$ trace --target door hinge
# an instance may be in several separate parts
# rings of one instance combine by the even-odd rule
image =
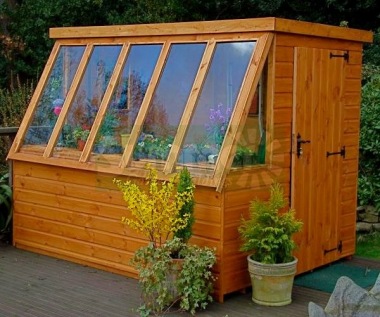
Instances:
[[[326,254],[336,250],[340,252],[341,253],[342,253],[343,245],[341,240],[340,240],[336,248],[325,250],[324,251],[324,255],[326,255]]]
[[[347,51],[343,54],[334,54],[330,52],[330,59],[333,58],[344,58],[344,61],[345,59],[348,63],[349,59],[349,52]]]

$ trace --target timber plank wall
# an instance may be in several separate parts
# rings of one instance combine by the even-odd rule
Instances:
[[[223,243],[222,273],[223,277],[223,293],[229,293],[250,286],[250,279],[247,270],[247,264],[246,255],[239,251],[240,241],[238,230],[242,216],[247,217],[249,204],[254,198],[265,199],[269,197],[268,188],[271,181],[276,180],[284,186],[285,194],[290,198],[292,140],[294,51],[295,47],[312,47],[330,49],[349,50],[350,57],[346,67],[343,107],[342,144],[346,145],[346,156],[343,163],[342,179],[341,212],[338,216],[340,220],[340,237],[344,246],[341,258],[353,255],[355,251],[356,195],[359,140],[361,89],[361,69],[362,45],[350,42],[335,40],[314,38],[284,34],[278,34],[276,38],[275,51],[275,58],[272,129],[272,134],[270,140],[271,153],[267,159],[268,167],[232,172],[227,176],[227,186],[224,192],[225,197],[223,227],[224,228]],[[301,241],[308,231],[304,230],[296,236],[296,240]],[[296,254],[300,262],[308,255]],[[297,274],[302,273],[306,270],[299,270]]]
[[[113,183],[114,175],[84,171],[74,169],[24,162],[14,161],[14,235],[13,242],[16,247],[54,256],[136,278],[138,273],[128,264],[135,250],[148,244],[142,235],[121,224],[121,217],[131,215],[126,211],[126,206],[121,193]],[[221,218],[221,194],[210,188],[198,187],[195,196],[196,202],[194,234],[191,242],[201,245],[215,248],[220,260]],[[215,285],[216,297],[219,292],[219,277]],[[219,276],[219,262],[214,268],[216,277]],[[138,182],[144,183],[145,179],[134,179]]]

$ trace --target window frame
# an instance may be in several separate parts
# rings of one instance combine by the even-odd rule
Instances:
[[[216,34],[210,35],[202,34],[196,37],[190,36],[174,36],[163,38],[144,38],[137,37],[113,39],[83,39],[79,40],[59,39],[55,43],[40,80],[34,93],[18,134],[10,152],[9,158],[43,163],[48,164],[136,176],[145,175],[145,163],[132,160],[133,151],[139,136],[156,88],[165,65],[172,44],[185,43],[206,43],[206,47],[183,113],[170,151],[167,160],[153,165],[159,168],[165,176],[176,171],[179,153],[188,129],[191,118],[194,112],[198,98],[208,72],[216,45],[223,42],[233,42],[256,41],[256,45],[245,73],[230,120],[216,163],[210,168],[188,167],[195,177],[197,184],[213,187],[220,191],[230,170],[239,137],[243,128],[241,123],[248,116],[250,106],[249,102],[252,98],[257,86],[273,40],[273,33],[265,32],[251,32],[243,35],[239,34]],[[99,163],[90,161],[95,139],[105,115],[112,96],[115,85],[121,73],[132,44],[162,44],[162,48],[151,77],[145,95],[128,140],[119,161],[113,166],[103,166]],[[70,107],[85,71],[94,47],[98,45],[123,45],[94,121],[85,146],[79,156],[78,160],[69,160],[62,157],[54,157],[53,153]],[[53,65],[57,58],[60,47],[66,45],[85,45],[86,47],[61,111],[47,145],[40,157],[33,151],[23,150],[20,140],[24,138],[32,118],[49,77]]]

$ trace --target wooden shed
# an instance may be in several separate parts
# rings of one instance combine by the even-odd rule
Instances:
[[[274,180],[283,184],[291,205],[304,222],[304,230],[297,237],[300,247],[296,254],[299,259],[298,274],[353,254],[355,250],[355,233],[362,56],[363,43],[372,41],[372,32],[275,18],[254,19],[140,25],[52,28],[49,33],[55,44],[9,154],[13,164],[14,196],[14,220],[13,243],[17,247],[136,277],[136,273],[128,262],[137,248],[146,244],[143,238],[121,224],[120,220],[126,213],[124,201],[113,183],[114,177],[141,180],[147,175],[145,167],[148,162],[157,168],[162,179],[184,166],[188,166],[196,185],[196,221],[191,242],[216,248],[218,261],[215,269],[217,298],[223,302],[224,295],[250,286],[245,254],[239,251],[240,242],[237,228],[243,215],[247,214],[249,202],[256,197],[267,199],[269,186]]]

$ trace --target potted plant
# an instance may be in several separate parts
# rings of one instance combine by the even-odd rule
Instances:
[[[256,153],[249,148],[249,147],[238,145],[234,158],[233,162],[233,166],[247,166],[256,164]]]
[[[167,182],[158,182],[156,170],[148,166],[148,175],[145,189],[131,181],[115,180],[116,185],[122,192],[132,217],[123,217],[122,222],[146,236],[149,241],[148,245],[140,248],[135,252],[132,263],[138,272],[142,293],[143,304],[139,307],[140,316],[146,316],[151,313],[162,314],[176,307],[179,310],[184,310],[194,314],[197,308],[205,308],[208,302],[212,300],[211,293],[213,285],[213,277],[211,269],[216,260],[215,253],[212,249],[188,244],[187,240],[191,235],[191,228],[187,227],[192,216],[192,205],[194,186],[189,180],[188,170],[181,170],[182,186],[177,185],[178,174],[174,174]],[[177,258],[182,258],[181,263],[178,263]]]
[[[90,130],[89,129],[85,129],[81,127],[76,127],[73,131],[73,136],[76,141],[77,139],[77,146],[78,150],[83,150],[84,147],[90,132]]]
[[[125,148],[130,138],[130,133],[121,133],[120,136],[122,148]]]
[[[171,148],[173,141],[173,136],[161,137],[156,137],[151,134],[145,134],[143,133],[140,137],[135,149],[134,154],[135,158],[140,159],[153,159],[166,160]]]
[[[248,256],[248,266],[251,277],[252,287],[252,300],[256,303],[269,306],[279,306],[286,305],[291,303],[291,295],[294,277],[296,270],[297,260],[292,253],[296,246],[293,235],[301,230],[302,226],[302,222],[296,219],[294,210],[290,208],[287,212],[283,210],[287,204],[281,185],[275,182],[270,189],[270,196],[269,201],[263,201],[256,199],[251,202],[249,209],[249,219],[242,219],[241,225],[238,229],[243,242],[241,248],[242,251],[254,253]]]
[[[95,146],[94,151],[101,154],[119,154],[122,152],[122,148],[120,144],[116,138],[114,136],[110,135],[106,135],[101,137]]]

